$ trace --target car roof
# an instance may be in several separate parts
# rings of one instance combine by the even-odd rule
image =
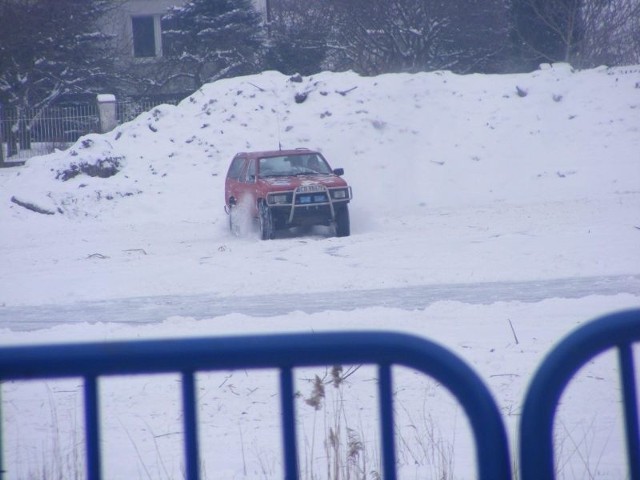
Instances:
[[[287,155],[287,156],[301,154],[318,153],[317,151],[304,148],[295,148],[297,149],[275,150],[260,151],[244,152],[240,152],[235,156],[243,156],[247,158],[262,158],[267,157]]]

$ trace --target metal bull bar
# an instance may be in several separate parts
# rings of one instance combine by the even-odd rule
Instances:
[[[329,189],[325,186],[320,184],[313,184],[311,185],[303,185],[296,188],[293,192],[291,209],[288,222],[292,223],[297,208],[303,208],[301,207],[328,205],[330,210],[331,218],[333,221],[335,218],[335,211]],[[320,202],[311,202],[307,204],[298,204],[297,201],[298,197],[307,194],[312,195],[320,193],[326,197],[326,201]]]

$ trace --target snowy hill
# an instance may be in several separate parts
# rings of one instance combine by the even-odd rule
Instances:
[[[457,75],[447,72],[360,77],[352,73],[327,73],[293,79],[274,72],[220,81],[206,86],[176,106],[160,106],[105,135],[87,135],[68,150],[29,160],[25,167],[0,171],[0,322],[3,344],[345,329],[394,329],[426,336],[451,348],[478,370],[496,396],[511,435],[515,431],[520,403],[528,379],[543,355],[556,340],[578,324],[603,313],[640,304],[640,66],[574,71],[567,65],[554,65],[523,75]],[[238,151],[274,148],[318,147],[334,167],[342,167],[353,190],[351,237],[337,239],[321,228],[266,241],[231,236],[223,206],[224,177],[231,157]],[[110,418],[112,458],[106,467],[113,478],[142,478],[141,470],[179,472],[179,446],[156,442],[173,428],[167,418],[173,383],[154,384],[153,418],[145,420],[150,405],[114,382],[106,404],[132,409]],[[254,416],[242,416],[259,401],[230,388],[219,378],[210,381],[224,419],[214,420],[227,433],[208,437],[214,452],[240,440],[251,446],[247,461],[237,452],[208,463],[212,478],[278,478],[281,468],[273,433],[261,440],[251,421],[267,429],[273,422],[273,411],[259,406]],[[605,425],[589,427],[588,409],[611,406],[616,388],[602,388],[612,366],[596,364],[571,398],[578,406],[567,418],[565,437],[577,443],[590,435],[615,428],[616,416],[599,417]],[[565,472],[583,469],[617,479],[621,474],[616,462],[624,443],[606,438],[605,444],[589,444],[590,451],[566,455]],[[39,409],[30,390],[14,385],[3,393],[3,410],[13,417],[8,429],[27,445],[42,428],[17,421]],[[439,395],[438,386],[409,382],[406,387],[406,412],[423,412],[424,399]],[[402,452],[403,473],[417,476],[440,466],[408,449]],[[7,454],[8,463],[27,476],[31,459],[43,457],[38,441],[32,452],[17,447]],[[455,444],[455,478],[465,478],[472,465],[465,445]],[[268,378],[252,376],[247,389],[259,389],[259,399],[268,402]],[[59,445],[73,444],[78,431],[56,424]],[[447,417],[441,428],[456,437],[458,412]],[[152,327],[115,324],[117,316],[152,322]],[[137,446],[130,471],[121,461],[131,441]],[[28,318],[43,330],[19,331],[19,318]],[[99,305],[114,316],[94,325]],[[369,394],[353,376],[351,389],[363,398]],[[357,413],[362,424],[370,425],[368,406]],[[75,404],[75,396],[59,407],[61,413]],[[220,315],[219,304],[231,305],[228,314]],[[506,320],[512,321],[519,338],[515,340]],[[48,324],[56,316],[71,325]],[[150,423],[159,436],[146,437]],[[580,459],[597,457],[598,466]],[[38,206],[38,214],[23,205]]]
[[[263,291],[291,291],[292,286],[328,290],[383,287],[474,280],[514,280],[637,273],[640,269],[637,245],[640,133],[640,67],[575,72],[563,64],[524,75],[460,76],[445,72],[363,78],[351,73],[324,73],[297,81],[273,72],[208,84],[177,106],[161,106],[105,135],[88,135],[67,151],[30,160],[25,168],[1,175],[0,220],[13,235],[0,239],[10,245],[25,238],[20,229],[43,233],[52,228],[53,250],[62,253],[64,247],[55,245],[56,231],[91,233],[96,224],[100,237],[83,242],[91,245],[75,255],[109,255],[112,263],[124,259],[109,246],[158,254],[163,245],[175,253],[172,243],[197,241],[206,251],[194,252],[197,258],[221,256],[221,267],[239,271],[220,285],[218,270],[200,269],[200,276],[179,267],[182,257],[162,259],[174,278],[169,286],[158,273],[139,269],[141,283],[112,277],[109,284],[69,291],[47,279],[41,288],[30,288],[26,299],[21,279],[14,277],[24,263],[20,252],[34,258],[21,244],[18,254],[7,256],[13,281],[5,281],[20,291],[5,291],[4,303],[64,302],[78,299],[175,293],[186,291],[229,293],[243,291],[248,273],[268,278],[276,267],[283,281],[264,282]],[[238,151],[306,146],[321,149],[334,167],[343,167],[354,190],[351,240],[305,246],[297,254],[308,258],[308,268],[321,268],[313,262],[326,244],[333,243],[356,265],[358,254],[366,252],[363,266],[372,258],[379,258],[385,269],[384,275],[363,275],[363,270],[350,268],[336,277],[314,279],[314,285],[299,282],[304,270],[292,268],[293,284],[279,262],[252,273],[230,256],[228,250],[241,250],[240,256],[276,257],[283,243],[249,244],[228,237],[223,194],[224,177],[231,157]],[[117,164],[118,173],[105,179],[75,172],[99,163]],[[12,198],[55,214],[46,219],[11,202]],[[39,245],[35,258],[57,256]],[[578,229],[578,237],[562,238],[568,228]],[[304,238],[284,243],[295,250]],[[512,268],[512,257],[521,257],[516,268]],[[27,270],[31,285],[37,275]],[[76,266],[70,265],[66,275],[73,275]],[[345,271],[343,259],[335,267]]]
[[[387,213],[419,206],[475,205],[500,201],[526,201],[618,193],[636,187],[639,118],[639,68],[601,69],[576,73],[564,64],[525,75],[459,76],[446,72],[364,78],[351,73],[324,73],[295,82],[276,72],[210,83],[175,107],[163,105],[106,135],[89,135],[66,152],[32,160],[22,177],[32,177],[32,181],[22,182],[29,195],[50,194],[44,205],[67,214],[97,214],[103,209],[99,199],[129,195],[153,196],[159,187],[171,205],[182,199],[186,181],[190,183],[189,197],[200,206],[219,191],[230,158],[236,151],[305,146],[320,148],[333,163],[345,167],[357,189],[359,205]],[[107,159],[118,159],[122,173],[105,181],[81,176],[68,183],[57,180],[55,174],[73,166]],[[387,190],[395,191],[393,203],[384,197]],[[128,198],[126,208],[134,208],[136,201]]]

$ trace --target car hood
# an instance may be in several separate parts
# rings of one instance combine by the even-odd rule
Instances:
[[[294,190],[300,186],[307,185],[321,184],[329,188],[342,187],[347,187],[347,182],[341,178],[335,175],[298,175],[296,176],[290,176],[268,177],[260,178],[259,181],[268,185],[274,189],[279,191],[290,190]]]

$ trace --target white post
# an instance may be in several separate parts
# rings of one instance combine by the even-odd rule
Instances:
[[[2,104],[0,102],[0,167],[4,166],[4,152],[3,137],[2,132],[4,127],[3,126],[4,119],[3,116],[2,108]]]
[[[105,133],[112,130],[117,126],[116,105],[116,99],[114,95],[110,94],[97,94],[97,100],[100,123],[100,132]]]

